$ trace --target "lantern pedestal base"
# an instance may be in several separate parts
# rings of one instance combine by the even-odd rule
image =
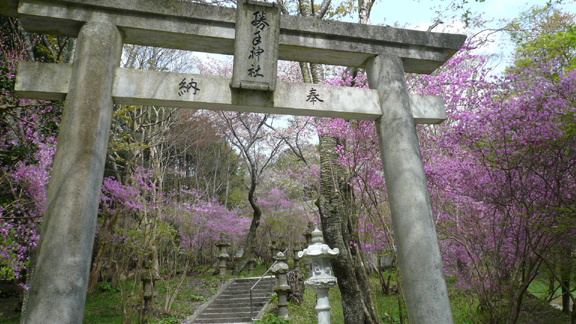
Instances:
[[[317,304],[315,308],[317,312],[318,320],[318,324],[330,324],[330,311],[331,307],[329,301],[328,295],[330,287],[320,287],[308,286],[315,291],[317,298]]]

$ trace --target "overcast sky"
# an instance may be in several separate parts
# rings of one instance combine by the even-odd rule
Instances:
[[[392,25],[397,21],[402,24],[407,23],[409,28],[413,28],[417,26],[429,26],[437,16],[436,11],[440,8],[446,8],[451,1],[446,0],[378,0],[374,6],[371,15],[372,24],[387,24]],[[517,17],[520,12],[524,11],[534,5],[544,6],[547,0],[486,0],[482,3],[478,3],[473,0],[467,0],[471,3],[465,4],[474,12],[484,13],[485,19],[499,19],[503,18],[510,19]],[[570,3],[563,6],[566,10],[576,13],[576,3],[573,1],[564,1]]]
[[[462,1],[460,0],[377,0],[371,14],[371,24],[376,25],[393,25],[397,22],[402,26],[411,29],[427,30],[430,25],[438,18],[437,10],[446,10],[451,1]],[[469,4],[465,5],[474,13],[481,13],[483,19],[493,21],[486,27],[491,28],[500,28],[504,26],[502,19],[510,20],[518,17],[522,13],[535,5],[542,6],[546,4],[547,0],[489,0],[479,3],[474,0],[468,0]],[[494,73],[502,72],[512,48],[506,38],[506,34],[499,33],[491,36],[492,43],[482,50],[488,54],[493,54],[492,62],[496,68]],[[435,32],[466,33],[463,29],[463,22],[459,21],[446,21],[434,29]],[[576,0],[564,0],[564,4],[559,7],[564,10],[576,14]],[[357,22],[357,16],[346,20],[352,22]],[[475,33],[480,30],[468,30],[467,34]],[[454,12],[447,11],[448,14],[454,15]]]

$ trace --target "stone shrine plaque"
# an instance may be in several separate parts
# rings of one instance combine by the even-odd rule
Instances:
[[[280,11],[276,4],[246,0],[248,1],[238,1],[236,21],[233,76],[231,86],[233,88],[267,91],[274,91],[276,87],[277,66],[280,25]]]

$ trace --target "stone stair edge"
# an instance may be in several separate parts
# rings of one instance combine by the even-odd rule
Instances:
[[[234,321],[230,321],[230,318],[222,318],[222,320],[229,320],[226,322],[221,322],[216,318],[205,319],[202,315],[210,306],[214,306],[218,307],[222,302],[226,303],[231,301],[218,301],[218,298],[222,298],[227,289],[247,289],[246,296],[234,299],[242,303],[247,303],[247,306],[239,305],[237,306],[250,308],[249,301],[249,289],[262,277],[249,277],[247,278],[232,278],[220,287],[216,294],[214,295],[195,312],[195,314],[188,318],[185,323],[228,323],[233,324],[252,323],[252,320],[249,315],[248,318],[241,318]],[[269,295],[275,282],[275,276],[265,276],[253,290],[253,299],[259,305],[255,305],[256,311],[258,311],[256,318],[261,318],[265,310],[269,304]],[[241,322],[244,320],[248,320],[245,322]],[[233,294],[237,296],[239,294]],[[264,292],[259,291],[264,290]]]
[[[234,283],[234,279],[230,279],[218,289],[217,293],[213,295],[210,299],[201,306],[196,311],[189,319],[189,323],[195,323],[196,318],[207,308],[223,293],[226,289]]]
[[[211,319],[197,320],[190,324],[211,324],[215,323],[224,324],[251,324],[252,320],[247,318],[245,319],[240,319],[240,321],[236,320],[237,321],[230,321],[230,319]]]
[[[227,289],[227,292],[240,292],[238,293],[244,292],[248,294],[249,294],[250,288],[251,287],[242,287],[242,289],[232,288]],[[253,293],[257,291],[260,291],[271,290],[273,286],[271,285],[267,285],[269,286],[259,286],[253,289]]]
[[[235,302],[231,304],[222,303],[214,304],[211,305],[205,309],[204,310],[204,311],[217,309],[227,309],[225,308],[233,309],[237,309],[251,306],[249,301],[241,301],[239,302]],[[258,299],[260,300],[253,300],[254,304],[254,306],[262,306],[268,300],[262,299]]]
[[[243,293],[227,293],[229,292],[226,293],[221,295],[222,298],[248,298],[250,297],[250,293],[249,292]],[[267,291],[255,292],[253,291],[252,295],[253,297],[260,296],[260,297],[267,296],[269,292],[272,292],[272,289],[271,289]]]
[[[199,320],[213,318],[226,318],[234,320],[234,319],[241,318],[250,318],[251,314],[249,310],[248,312],[230,313],[219,314],[221,313],[204,314],[195,320]]]
[[[246,321],[231,321],[228,319],[209,319],[207,320],[202,320],[191,323],[192,324],[212,324],[216,323],[221,324],[251,324],[253,320],[249,319],[243,319]]]
[[[264,279],[275,279],[275,276],[273,275],[266,275],[268,276],[248,277],[234,278],[235,280],[240,281],[253,280],[257,280],[261,278],[262,277]]]

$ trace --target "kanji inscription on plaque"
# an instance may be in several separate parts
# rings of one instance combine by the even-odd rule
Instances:
[[[271,3],[252,1],[239,1],[236,19],[236,28],[234,62],[233,74],[231,86],[235,88],[268,91],[274,91],[276,86],[277,63],[278,53],[279,29],[280,24],[279,19],[280,15],[278,7]]]

